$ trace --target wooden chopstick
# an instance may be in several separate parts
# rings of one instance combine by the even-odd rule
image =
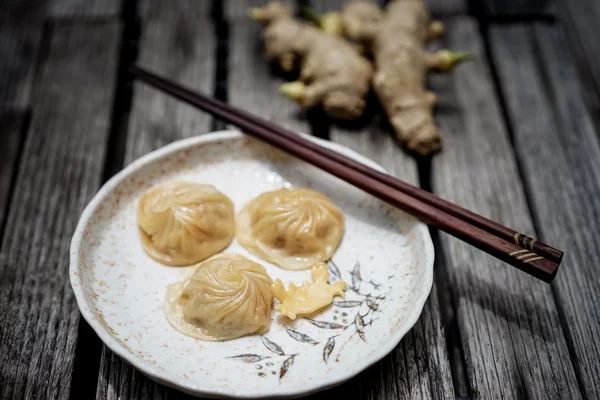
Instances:
[[[240,128],[244,131],[328,172],[399,208],[426,223],[450,234],[548,283],[556,276],[563,253],[557,250],[548,252],[556,261],[547,258],[523,247],[529,244],[531,249],[552,249],[549,245],[537,246],[533,239],[519,240],[518,232],[502,226],[492,221],[486,225],[477,225],[474,220],[488,220],[442,199],[424,201],[426,195],[438,197],[420,189],[421,193],[417,193],[416,188],[392,177],[355,162],[338,153],[327,151],[292,132],[217,100],[193,91],[160,76],[133,65],[130,70],[133,75],[154,87],[207,112]],[[502,227],[500,228],[485,230],[490,226]],[[515,232],[510,238],[506,237],[508,232]],[[449,208],[456,210],[454,214],[448,212]],[[460,219],[466,214],[468,218]],[[437,207],[442,204],[442,208]]]

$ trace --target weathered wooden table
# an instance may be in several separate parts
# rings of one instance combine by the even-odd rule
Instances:
[[[261,56],[258,26],[245,17],[247,7],[263,1],[135,0],[2,0],[0,12],[0,398],[145,399],[181,398],[185,396],[148,380],[106,349],[81,317],[68,281],[69,241],[83,207],[107,178],[137,157],[172,141],[223,127],[222,123],[131,80],[124,68],[136,58],[140,64],[289,127],[342,143],[377,161],[394,174],[507,225],[566,250],[566,258],[554,283],[550,287],[444,234],[433,233],[436,244],[435,286],[419,321],[392,354],[348,383],[313,398],[431,399],[600,399],[600,252],[596,245],[600,231],[600,72],[596,65],[600,50],[597,27],[600,22],[600,3],[594,0],[518,1],[468,0],[430,0],[431,10],[449,26],[442,44],[474,52],[476,58],[448,76],[432,77],[431,88],[441,96],[436,116],[445,134],[445,151],[431,159],[415,160],[399,149],[378,119],[355,131],[328,123],[318,111],[306,114],[276,93],[282,79],[272,74]],[[318,10],[339,8],[341,1],[312,1]]]

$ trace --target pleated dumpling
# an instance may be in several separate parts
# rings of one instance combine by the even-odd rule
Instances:
[[[249,334],[266,332],[270,327],[273,298],[271,286],[272,282],[264,267],[242,256],[234,254],[220,254],[200,263],[189,278],[179,283],[168,286],[164,310],[167,319],[174,328],[188,336],[207,341],[221,341],[234,339]]]
[[[151,257],[162,264],[177,266],[194,264],[206,259],[225,248],[231,241],[234,235],[234,206],[230,199],[212,186],[208,185],[185,182],[173,182],[159,187],[143,195],[140,200],[137,212],[138,225],[144,250]]]
[[[344,231],[344,219],[341,210],[325,196],[312,190],[298,188],[294,189],[282,189],[262,194],[247,204],[238,215],[236,221],[236,238],[250,252],[285,269],[292,270],[308,269],[317,263],[327,261],[333,254],[339,244]]]

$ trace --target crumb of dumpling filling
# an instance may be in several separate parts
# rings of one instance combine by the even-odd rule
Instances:
[[[293,320],[298,316],[310,314],[332,303],[335,296],[345,297],[346,282],[340,281],[330,284],[328,283],[329,273],[326,263],[318,263],[312,267],[311,272],[313,282],[304,281],[301,286],[296,286],[291,282],[287,291],[280,279],[275,280],[272,285],[273,295],[281,302],[275,306],[275,310]]]

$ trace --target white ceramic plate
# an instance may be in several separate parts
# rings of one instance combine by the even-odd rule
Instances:
[[[152,379],[191,394],[211,397],[228,396],[248,398],[299,396],[325,389],[348,380],[389,353],[418,319],[432,286],[434,251],[427,227],[410,216],[386,205],[375,198],[318,169],[238,132],[227,131],[209,134],[173,143],[137,160],[107,182],[83,212],[71,244],[70,279],[81,313],[107,346]],[[344,211],[347,228],[341,244],[329,265],[333,280],[342,278],[349,286],[345,299],[337,298],[333,306],[309,320],[299,319],[291,323],[274,311],[272,328],[262,336],[250,336],[226,342],[203,342],[183,335],[171,327],[163,315],[162,307],[167,285],[182,279],[188,268],[162,266],[145,255],[138,239],[135,211],[139,197],[150,188],[175,179],[212,184],[233,200],[237,211],[248,201],[263,192],[286,186],[309,187],[325,194]],[[281,278],[286,284],[310,279],[310,271],[286,271],[253,257],[234,241],[226,251],[239,253],[262,263],[273,279]],[[378,165],[354,152],[333,143],[310,139],[320,144],[380,170]]]

